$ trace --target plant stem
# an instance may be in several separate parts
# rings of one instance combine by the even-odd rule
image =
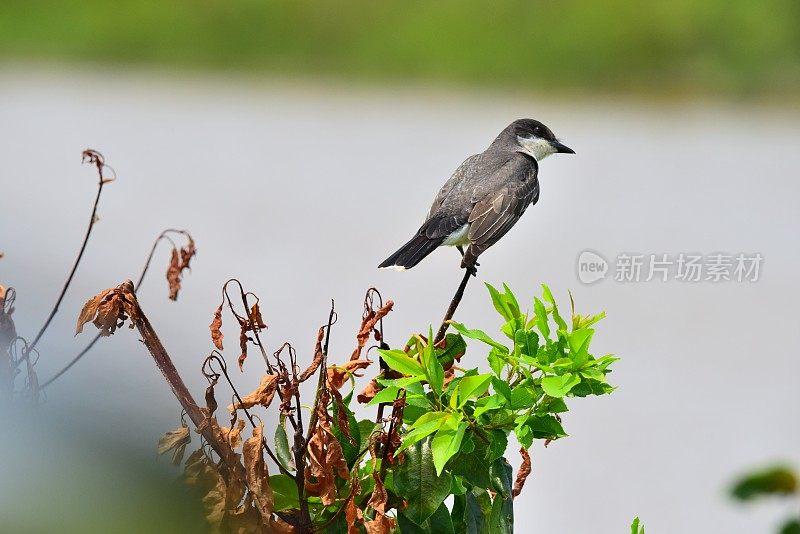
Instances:
[[[136,293],[143,282],[157,247],[161,240],[167,238],[167,233],[178,233],[190,237],[187,231],[183,230],[166,229],[157,237],[152,246],[140,276],[134,288],[134,293]],[[52,377],[39,386],[40,391],[45,388],[64,374],[86,354],[89,352],[102,336],[98,333],[81,352],[76,355],[73,359]]]
[[[448,323],[452,318],[461,300],[462,300],[465,289],[469,280],[476,272],[474,268],[466,268],[464,276],[456,292],[444,317],[440,327],[434,340],[434,345],[438,344],[440,341],[444,339],[448,327]]]
[[[30,353],[35,347],[49,326],[56,314],[62,302],[76,272],[86,248],[89,239],[96,220],[97,209],[105,181],[102,170],[104,165],[101,157],[96,163],[99,178],[97,191],[93,206],[89,223],[86,231],[85,236],[76,259],[58,298],[47,319],[32,342],[27,348],[26,352]]]

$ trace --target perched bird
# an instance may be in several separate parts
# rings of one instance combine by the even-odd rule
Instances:
[[[424,222],[414,237],[378,266],[403,270],[412,268],[440,245],[456,246],[462,255],[462,267],[475,272],[477,257],[499,240],[518,221],[529,205],[536,203],[539,197],[538,162],[552,153],[575,153],[572,149],[559,142],[551,130],[540,122],[532,119],[519,119],[507,126],[484,152],[471,156],[464,161],[439,191]]]

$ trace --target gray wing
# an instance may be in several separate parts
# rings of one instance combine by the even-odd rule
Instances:
[[[482,154],[476,154],[467,158],[456,170],[453,174],[442,187],[435,198],[429,211],[426,220],[430,219],[442,205],[445,200],[452,190],[470,176],[478,166],[480,162]]]
[[[499,189],[484,195],[475,204],[469,215],[468,221],[470,225],[468,236],[471,244],[465,257],[465,261],[474,259],[504,236],[523,214],[529,205],[533,204],[538,200],[539,192],[539,186],[536,168],[520,170],[525,174],[518,179],[509,182]]]

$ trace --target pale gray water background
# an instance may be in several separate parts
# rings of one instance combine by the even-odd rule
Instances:
[[[610,397],[574,400],[563,422],[571,437],[533,451],[534,471],[516,505],[518,532],[621,534],[638,514],[650,533],[770,533],[789,508],[779,503],[739,508],[726,498],[726,486],[740,471],[778,459],[800,464],[800,330],[797,325],[800,135],[798,110],[753,108],[707,104],[655,106],[617,101],[581,102],[416,90],[391,92],[337,86],[149,77],[141,74],[0,71],[0,177],[4,203],[0,215],[0,283],[17,287],[17,329],[32,338],[59,290],[84,232],[95,189],[94,171],[79,164],[81,150],[90,146],[103,152],[120,177],[103,192],[97,227],[83,264],[57,318],[40,347],[39,377],[44,381],[91,338],[72,338],[77,311],[89,296],[138,274],[153,238],[165,227],[189,228],[200,249],[178,303],[166,301],[166,250],[162,250],[139,297],[191,389],[201,398],[205,382],[198,369],[210,346],[208,327],[223,280],[235,275],[262,298],[270,348],[290,339],[306,359],[333,297],[340,317],[332,338],[333,356],[344,360],[352,349],[365,288],[374,285],[397,303],[385,326],[388,340],[395,345],[440,319],[460,277],[456,251],[442,249],[409,273],[380,272],[374,267],[414,233],[438,187],[467,155],[482,150],[511,119],[527,116],[541,119],[578,152],[576,156],[552,157],[541,165],[542,198],[502,242],[482,257],[479,281],[509,284],[527,303],[545,281],[566,307],[571,288],[580,312],[608,311],[595,336],[596,352],[620,355],[612,381],[621,387]],[[179,408],[135,334],[125,329],[106,341],[49,389],[34,430],[7,426],[5,451],[65,442],[81,449],[79,432],[102,427],[105,438],[150,453],[161,433],[177,425]],[[574,273],[577,254],[588,247],[612,258],[618,253],[759,252],[765,257],[758,283],[580,283]],[[23,514],[15,502],[38,491],[35,454],[5,464],[0,490],[6,519]],[[483,286],[471,284],[456,317],[469,325],[495,333],[499,323]],[[263,367],[253,354],[238,382],[244,391],[256,385]],[[70,464],[84,457],[65,444],[42,454],[63,456]],[[236,365],[236,331],[228,329],[228,360]]]

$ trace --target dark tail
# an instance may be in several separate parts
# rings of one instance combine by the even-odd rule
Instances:
[[[423,234],[418,234],[404,245],[397,251],[379,265],[379,268],[397,268],[401,270],[412,268],[439,246],[444,240],[444,238],[429,238]]]

